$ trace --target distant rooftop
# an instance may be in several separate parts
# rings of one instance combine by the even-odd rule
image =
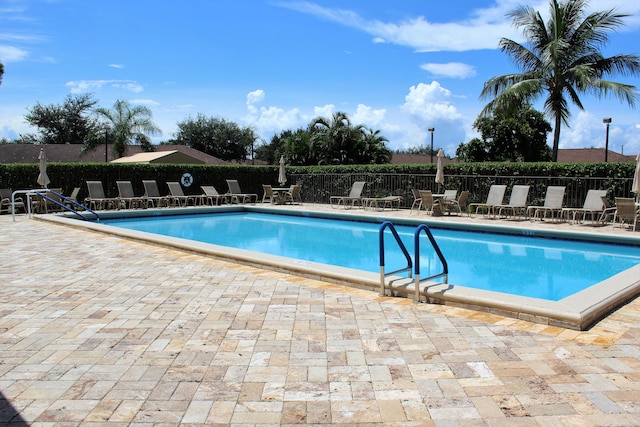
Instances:
[[[25,144],[4,144],[0,146],[0,163],[37,163],[40,149],[44,148],[48,162],[61,162],[65,163],[82,162],[105,162],[105,147],[98,147],[91,151],[81,155],[82,144],[47,144],[43,145]],[[198,159],[200,163],[207,164],[228,164],[228,162],[195,149],[182,145],[156,145],[154,153],[170,151],[183,153],[191,158]],[[145,153],[140,146],[135,145],[127,147],[126,155],[131,156],[140,153]],[[108,161],[116,160],[112,154],[111,146],[106,153],[106,157]]]

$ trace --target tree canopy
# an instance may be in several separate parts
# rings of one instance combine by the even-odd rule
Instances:
[[[166,143],[185,145],[226,161],[244,161],[251,155],[251,151],[257,138],[253,130],[248,127],[241,127],[236,123],[217,117],[207,117],[199,113],[196,118],[189,118],[177,123],[178,130],[172,140]]]
[[[481,134],[481,138],[475,138],[466,144],[460,144],[456,151],[456,155],[459,160],[471,162],[494,161],[522,161],[526,162],[547,161],[551,159],[551,151],[546,142],[548,133],[551,132],[551,126],[545,119],[543,113],[535,110],[529,106],[524,106],[517,110],[498,110],[491,116],[480,116],[475,122],[473,127]]]
[[[500,40],[500,48],[522,72],[494,77],[485,82],[480,98],[493,98],[483,110],[483,114],[490,114],[497,108],[511,108],[526,104],[532,104],[540,97],[545,97],[545,113],[554,119],[554,130],[552,160],[557,161],[561,124],[567,125],[570,116],[569,101],[582,110],[581,94],[594,94],[599,97],[613,95],[634,107],[638,96],[635,86],[607,80],[610,75],[617,73],[624,75],[640,75],[640,58],[635,55],[616,55],[605,58],[600,49],[608,40],[608,32],[619,28],[627,15],[618,13],[613,9],[601,12],[595,12],[585,17],[588,0],[550,0],[550,20],[545,24],[539,12],[530,7],[520,6],[507,15],[512,18],[514,26],[521,28],[527,43],[521,44],[506,38]]]
[[[37,103],[25,117],[26,121],[39,130],[41,136],[29,135],[23,135],[22,139],[28,142],[46,144],[84,144],[91,139],[98,129],[97,120],[91,116],[92,109],[97,103],[89,93],[82,95],[68,95],[62,105],[44,105]]]

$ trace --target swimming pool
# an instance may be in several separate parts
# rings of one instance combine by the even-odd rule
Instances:
[[[127,239],[158,245],[247,265],[276,270],[330,283],[379,291],[380,273],[277,255],[215,244],[199,242],[185,237],[173,237],[106,224],[110,219],[128,219],[140,217],[166,217],[195,214],[226,214],[247,212],[275,213],[300,217],[314,217],[369,222],[377,229],[381,222],[388,220],[413,227],[425,222],[432,226],[454,230],[477,231],[481,235],[488,231],[523,236],[526,242],[538,237],[562,238],[577,242],[605,243],[614,242],[621,245],[640,247],[640,241],[633,232],[626,235],[583,233],[577,231],[532,229],[527,222],[513,226],[482,224],[461,218],[460,222],[441,222],[428,217],[410,218],[385,217],[383,213],[360,211],[315,210],[305,206],[294,210],[279,207],[245,206],[230,206],[107,212],[101,213],[101,221],[97,223],[78,220],[70,215],[45,215],[37,219],[108,234]],[[420,291],[426,301],[483,311],[549,325],[580,330],[587,329],[604,316],[640,294],[640,265],[636,265],[571,295],[555,300],[498,292],[456,284],[450,279],[448,284],[431,284]],[[494,252],[501,261],[505,253],[512,255],[516,266],[527,264],[532,250],[509,243],[487,242],[482,250],[469,258],[481,259]],[[567,264],[552,247],[542,251],[546,264],[553,265]],[[280,245],[287,240],[281,234],[262,239],[270,246]],[[515,286],[539,287],[553,285],[549,280],[531,284],[524,283],[517,275]],[[368,257],[378,263],[377,241]],[[312,239],[335,234],[316,232]],[[594,255],[582,256],[592,265]],[[245,224],[237,224],[235,229],[246,229]],[[573,272],[569,271],[563,275],[572,276]],[[352,222],[347,222],[347,228],[351,228]],[[450,265],[450,273],[456,266]],[[463,270],[468,261],[463,261]],[[497,269],[504,263],[500,261]]]
[[[448,282],[454,285],[556,301],[581,291],[614,275],[640,264],[640,247],[546,238],[530,236],[431,228],[432,232],[448,263],[449,271]],[[379,223],[251,212],[230,212],[205,215],[185,215],[154,218],[125,218],[106,220],[105,224],[135,230],[301,260],[373,272],[379,271]],[[421,251],[422,277],[437,274],[443,267],[433,251]],[[385,255],[388,270],[397,270],[403,266],[404,258],[399,248],[391,242],[386,248]],[[412,248],[414,227],[401,225],[396,228],[406,247]]]

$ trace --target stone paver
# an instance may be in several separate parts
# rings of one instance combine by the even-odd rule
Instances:
[[[379,297],[377,293],[235,264],[19,217],[15,223],[7,215],[0,217],[0,244],[2,248],[0,307],[0,424],[23,420],[34,426],[72,425],[275,425],[504,426],[640,426],[640,300],[635,300],[583,333],[458,308],[421,304],[398,298]]]

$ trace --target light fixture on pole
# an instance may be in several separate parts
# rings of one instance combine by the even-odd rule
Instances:
[[[609,135],[609,130],[610,124],[613,120],[609,117],[610,118],[605,118],[604,117],[603,122],[606,126],[606,130],[605,149],[605,162],[608,162],[608,155]]]
[[[431,145],[430,150],[430,159],[431,157],[430,163],[433,163],[433,141],[435,128],[433,127],[427,129],[430,134]]]

